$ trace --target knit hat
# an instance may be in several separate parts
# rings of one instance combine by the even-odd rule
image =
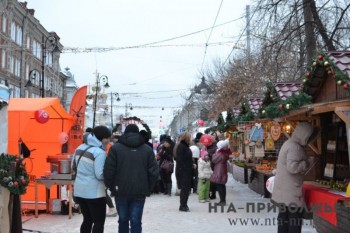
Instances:
[[[111,131],[105,126],[97,126],[92,130],[92,134],[100,141],[101,141],[106,138],[110,138],[111,136]]]
[[[203,133],[199,132],[198,132],[195,137],[194,141],[195,143],[199,142],[201,137],[202,137]]]
[[[142,130],[139,132],[142,137],[143,137],[145,141],[147,141],[151,138],[150,137],[149,133],[145,130]]]
[[[133,124],[128,124],[130,125],[127,125],[125,129],[124,134],[129,133],[139,133],[139,129],[137,125]]]
[[[217,144],[217,148],[219,149],[228,148],[228,144],[229,146],[228,140],[220,140]]]
[[[167,142],[170,144],[172,143],[171,137],[170,136],[166,136],[163,140],[162,143]]]
[[[159,140],[162,144],[162,141],[168,136],[165,134],[160,135],[160,139],[159,137],[160,140]]]

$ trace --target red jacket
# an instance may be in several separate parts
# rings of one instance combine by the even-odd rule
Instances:
[[[211,161],[214,166],[213,173],[210,179],[211,182],[218,184],[226,184],[227,182],[228,177],[227,172],[227,162],[231,153],[230,149],[226,148],[222,148],[224,149],[217,150],[214,154]]]

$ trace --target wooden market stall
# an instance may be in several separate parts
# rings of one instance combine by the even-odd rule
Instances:
[[[317,182],[312,182],[304,185],[303,188],[306,204],[311,208],[317,206],[322,208],[319,209],[315,208],[313,212],[314,223],[317,231],[321,233],[326,232],[348,232],[350,225],[349,217],[350,207],[350,197],[347,197],[345,193],[346,186],[350,179],[349,160],[349,150],[350,104],[349,91],[348,87],[350,83],[350,52],[336,52],[318,53],[312,65],[309,68],[303,83],[304,92],[313,98],[312,104],[304,106],[286,116],[285,120],[289,121],[302,116],[311,116],[319,119],[321,130],[320,147],[314,148],[319,156],[319,162],[316,167],[315,174]]]
[[[329,52],[318,54],[306,73],[302,86],[303,93],[297,94],[281,100],[277,102],[271,102],[270,106],[262,106],[262,111],[267,118],[274,119],[282,128],[283,133],[288,139],[287,125],[291,132],[297,123],[301,121],[308,121],[321,128],[321,135],[316,142],[305,149],[308,156],[316,156],[316,163],[309,171],[305,178],[308,182],[303,185],[303,189],[306,205],[312,210],[315,228],[319,233],[328,232],[348,232],[350,225],[349,217],[350,207],[350,197],[346,197],[345,190],[346,186],[350,179],[349,162],[349,139],[348,135],[350,124],[350,106],[349,91],[348,87],[350,83],[350,52]],[[274,84],[274,90],[280,98],[282,93],[292,89],[290,84],[283,87],[278,84]],[[258,178],[257,181],[265,182],[265,179]],[[305,102],[302,106],[295,106],[298,104]],[[311,98],[309,104],[305,99]],[[267,93],[273,97],[275,93]]]

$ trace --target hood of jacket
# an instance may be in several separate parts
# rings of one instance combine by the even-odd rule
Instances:
[[[131,147],[138,147],[144,144],[145,143],[143,137],[138,133],[131,132],[123,135],[119,138],[118,142],[126,146]]]
[[[106,150],[106,146],[102,144],[102,142],[97,139],[94,135],[90,134],[87,137],[87,144],[93,146],[101,148],[102,150]]]
[[[292,140],[296,141],[299,144],[303,146],[306,146],[308,142],[308,140],[313,132],[313,127],[310,123],[304,122],[300,122],[296,127],[292,135]]]

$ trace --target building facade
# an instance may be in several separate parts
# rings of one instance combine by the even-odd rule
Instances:
[[[174,113],[174,117],[169,127],[169,133],[172,137],[176,138],[179,134],[185,131],[189,132],[194,133],[198,132],[200,127],[207,126],[211,126],[212,122],[208,119],[209,99],[213,92],[213,91],[207,83],[204,77],[202,77],[201,83],[193,88],[192,91],[183,108]],[[198,124],[199,120],[203,121],[204,125]]]
[[[48,32],[34,16],[35,10],[27,8],[27,3],[15,0],[1,0],[0,5],[0,82],[4,84],[10,88],[11,96],[16,98],[25,97],[31,98],[57,96],[64,103],[66,99],[65,88],[66,76],[60,70],[59,60],[61,51],[63,46],[60,42],[59,36],[54,32]],[[30,81],[31,85],[27,82]]]

